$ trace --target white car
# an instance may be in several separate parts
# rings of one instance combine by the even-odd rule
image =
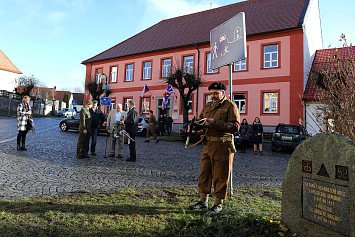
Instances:
[[[61,116],[68,117],[66,118],[72,117],[76,115],[76,111],[73,109],[66,108],[62,108],[59,112],[58,110],[58,114],[59,118]]]

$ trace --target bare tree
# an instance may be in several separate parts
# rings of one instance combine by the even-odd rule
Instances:
[[[75,93],[84,93],[84,92],[82,88],[83,87],[76,86],[78,87],[74,87],[72,91]]]
[[[24,95],[30,96],[32,89],[36,86],[38,86],[45,85],[38,80],[38,79],[33,76],[27,77],[29,76],[22,76],[17,79],[16,78],[18,87],[22,87],[22,90],[19,90],[19,88],[15,88],[15,93],[22,96],[26,96]]]
[[[103,88],[103,83],[101,82],[97,83],[95,79],[91,77],[90,77],[88,81],[85,86],[87,88],[93,99],[94,100],[100,101],[100,96],[105,92]],[[110,95],[112,93],[109,89],[106,93],[106,95]]]
[[[346,51],[346,57],[340,55],[337,49],[335,50],[335,54],[318,70],[310,74],[313,80],[315,80],[319,90],[317,92],[319,96],[320,105],[317,106],[315,116],[317,120],[322,124],[322,132],[329,133],[327,132],[335,131],[345,135],[351,139],[355,140],[355,66],[354,61],[353,48],[347,46],[345,35],[342,34],[341,38],[345,41],[344,48],[341,49]]]
[[[164,79],[167,84],[169,84],[178,90],[180,95],[181,103],[183,118],[183,123],[186,123],[188,120],[188,111],[190,106],[189,101],[191,100],[193,91],[197,90],[200,85],[201,85],[202,81],[197,71],[192,71],[184,70],[179,66],[174,66],[172,69],[171,74],[165,78]]]

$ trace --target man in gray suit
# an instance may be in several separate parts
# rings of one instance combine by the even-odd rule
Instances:
[[[126,126],[126,130],[132,139],[135,139],[135,133],[137,132],[138,128],[138,123],[139,117],[138,119],[139,114],[137,108],[135,107],[135,103],[133,100],[129,100],[128,102],[129,112],[127,113],[127,117],[124,123]],[[125,161],[131,162],[135,162],[136,160],[136,156],[135,141],[130,141],[129,145],[130,151],[130,158]]]
[[[107,129],[110,135],[109,136],[109,157],[114,157],[115,155],[115,151],[116,139],[118,142],[118,158],[123,158],[122,154],[123,150],[124,142],[124,136],[121,134],[119,134],[119,128],[123,128],[124,122],[127,116],[126,112],[122,110],[122,104],[117,104],[116,109],[112,110],[111,111],[108,116],[107,121],[107,125],[106,129]]]

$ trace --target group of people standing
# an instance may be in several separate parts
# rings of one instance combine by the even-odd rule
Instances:
[[[171,116],[168,114],[165,116],[164,114],[160,114],[160,117],[158,118],[159,132],[159,136],[163,136],[165,131],[170,135],[172,131],[173,120]]]
[[[126,161],[132,162],[136,162],[135,134],[138,128],[138,111],[133,100],[129,100],[128,103],[129,110],[127,113],[122,110],[122,104],[117,104],[116,109],[111,111],[107,118],[106,129],[109,133],[109,157],[115,157],[115,147],[118,142],[118,158],[123,158],[122,151],[123,153],[124,139],[123,129],[126,131],[131,139],[129,144],[130,156]],[[88,155],[90,136],[92,140],[91,145],[91,156],[96,156],[95,152],[97,135],[99,126],[102,126],[105,120],[105,117],[101,110],[97,107],[97,101],[87,100],[84,108],[80,112],[80,117],[79,136],[76,154],[79,159],[91,157]]]
[[[239,133],[239,137],[241,140],[240,152],[242,153],[246,153],[246,149],[248,145],[249,140],[249,136],[253,142],[254,146],[254,154],[257,155],[257,150],[259,147],[259,153],[262,154],[262,150],[263,132],[263,127],[259,117],[255,117],[253,124],[251,125],[248,124],[247,119],[244,118],[241,124],[240,125]]]

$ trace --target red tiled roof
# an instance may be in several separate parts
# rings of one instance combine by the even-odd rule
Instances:
[[[264,33],[302,27],[303,20],[305,12],[308,6],[309,0],[250,0],[209,10],[187,15],[164,20],[122,42],[115,46],[93,57],[82,62],[84,64],[97,61],[148,52],[204,43],[210,42],[210,30],[216,27],[241,12],[245,12],[246,20],[246,28],[248,36]]]
[[[328,71],[331,67],[333,65],[329,63],[329,59],[334,57],[335,51],[335,50],[339,51],[336,53],[338,54],[340,58],[351,58],[355,59],[355,46],[351,46],[353,47],[349,47],[326,49],[318,50],[316,51],[312,66],[303,96],[303,100],[318,100],[319,98],[319,94],[317,93],[318,89],[315,79],[312,75],[315,72],[317,72],[323,69]]]

